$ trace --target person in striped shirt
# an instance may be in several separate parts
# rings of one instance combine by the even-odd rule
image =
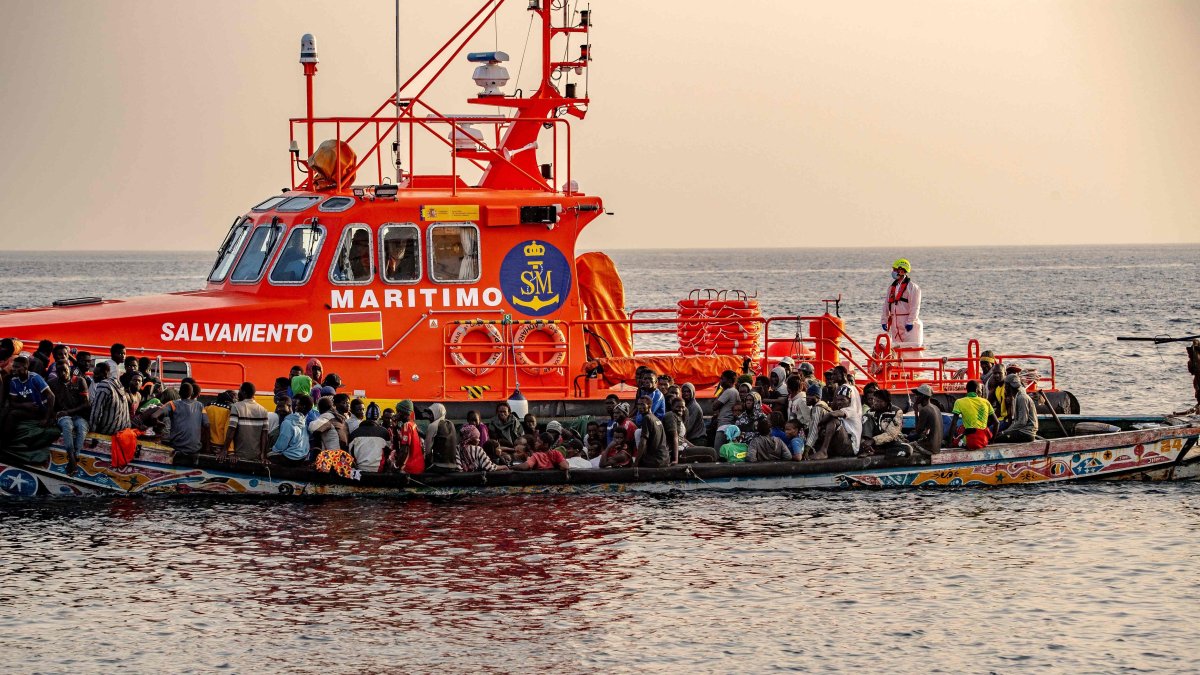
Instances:
[[[239,390],[238,401],[230,410],[226,440],[232,442],[236,459],[244,461],[266,462],[266,455],[269,448],[267,424],[268,418],[266,409],[255,401],[256,388],[251,382],[243,382]]]
[[[90,394],[91,408],[89,424],[90,430],[95,433],[111,435],[131,426],[129,401],[127,395],[108,362],[103,361],[96,364],[94,371],[94,389]]]

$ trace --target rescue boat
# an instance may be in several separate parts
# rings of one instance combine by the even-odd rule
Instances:
[[[587,74],[592,65],[592,12],[528,0],[540,44],[537,85],[531,92],[508,91],[507,53],[467,49],[505,1],[488,0],[367,117],[317,117],[313,110],[313,87],[319,61],[313,36],[302,37],[300,56],[307,92],[306,115],[289,120],[291,188],[263,199],[232,220],[203,289],[130,299],[72,298],[42,307],[0,313],[0,333],[33,344],[44,337],[104,356],[114,342],[125,344],[129,355],[151,357],[155,374],[167,383],[193,377],[208,395],[251,380],[267,395],[271,381],[313,357],[346,382],[354,395],[382,402],[444,402],[453,416],[482,401],[526,400],[543,416],[586,413],[612,391],[626,391],[641,364],[703,390],[716,384],[723,370],[766,373],[783,357],[812,362],[818,375],[838,363],[847,364],[860,386],[869,381],[903,393],[923,383],[932,386],[943,409],[981,371],[979,344],[972,341],[960,357],[928,357],[920,345],[892,346],[886,333],[865,346],[846,333],[835,301],[813,316],[764,316],[753,289],[695,289],[673,307],[629,310],[616,266],[604,252],[576,253],[579,234],[607,212],[602,198],[582,191],[572,163],[572,136],[591,105]],[[470,67],[480,91],[466,103],[488,109],[476,114],[450,114],[428,101],[429,88],[443,76]],[[1078,402],[1056,386],[1053,357],[1025,354],[997,356],[1037,370],[1029,382],[1048,395],[1041,408],[1077,414]]]

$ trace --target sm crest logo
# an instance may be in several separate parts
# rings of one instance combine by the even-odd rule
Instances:
[[[572,277],[571,263],[555,246],[533,240],[522,242],[510,250],[503,260],[500,269],[500,286],[505,298],[517,312],[530,316],[543,316],[557,310],[567,298],[571,289]]]

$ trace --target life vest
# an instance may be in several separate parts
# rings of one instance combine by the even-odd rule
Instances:
[[[897,279],[890,285],[888,296],[888,303],[891,307],[900,302],[908,302],[909,298],[906,295],[910,281],[907,275],[902,279]]]

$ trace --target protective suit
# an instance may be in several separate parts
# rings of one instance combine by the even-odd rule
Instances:
[[[903,269],[905,273],[894,280],[885,294],[881,319],[881,326],[890,336],[893,349],[904,347],[923,347],[923,325],[919,317],[921,301],[921,289],[908,275],[911,265],[906,259],[898,259],[893,265],[893,269]]]

